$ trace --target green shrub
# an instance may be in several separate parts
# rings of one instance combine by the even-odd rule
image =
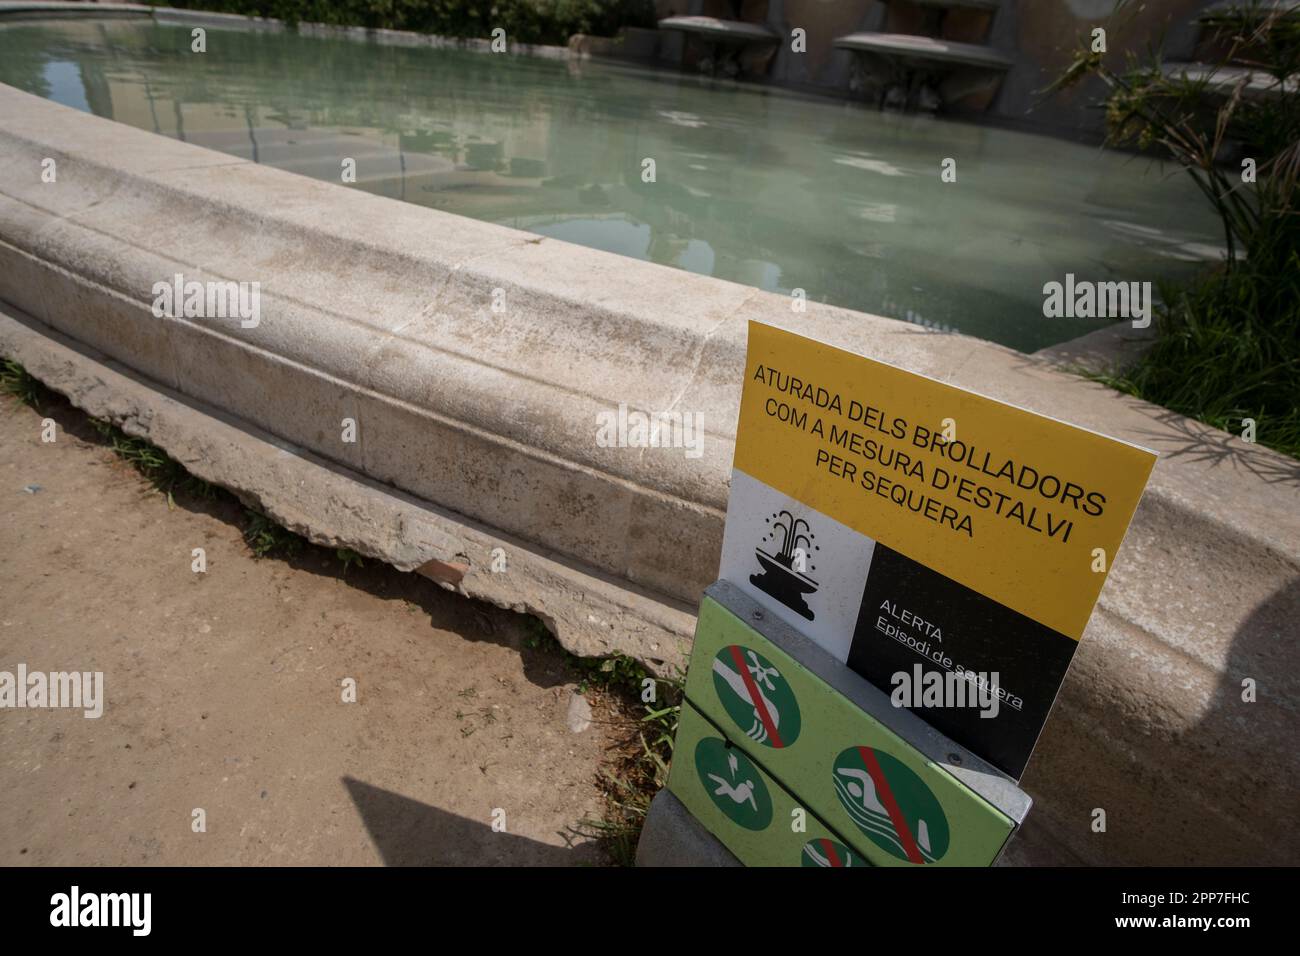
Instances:
[[[1221,53],[1215,72],[1234,64],[1271,77],[1277,86],[1266,95],[1251,95],[1242,87],[1223,92],[1205,76],[1187,77],[1178,69],[1165,69],[1159,51],[1129,61],[1123,71],[1110,68],[1101,55],[1085,49],[1055,86],[1059,88],[1094,74],[1110,88],[1105,103],[1109,142],[1172,156],[1190,176],[1221,218],[1227,255],[1223,263],[1184,287],[1162,286],[1163,304],[1155,312],[1156,342],[1140,361],[1119,375],[1099,377],[1116,388],[1239,435],[1245,418],[1254,419],[1258,442],[1300,458],[1300,97],[1295,78],[1300,72],[1300,11],[1252,1],[1216,12],[1207,24]],[[1243,172],[1248,160],[1254,165],[1254,181]]]
[[[511,42],[565,45],[571,35],[578,32],[612,37],[623,26],[653,26],[655,21],[653,0],[495,0],[489,3],[470,0],[290,0],[179,0],[163,5],[280,19],[290,24],[317,23],[412,31],[455,37],[488,38],[495,27],[503,28]]]

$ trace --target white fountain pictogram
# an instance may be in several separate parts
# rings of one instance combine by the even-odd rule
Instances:
[[[797,519],[787,510],[783,510],[778,515],[788,523],[775,522],[772,527],[781,529],[783,536],[782,545],[779,554],[775,556],[788,568],[793,566],[795,550],[802,545],[812,545],[811,526],[803,519]],[[806,536],[803,532],[809,532]]]
[[[815,619],[814,613],[805,600],[805,596],[816,592],[820,585],[804,571],[816,570],[814,566],[804,567],[807,547],[814,551],[821,550],[814,542],[816,538],[808,521],[796,517],[789,510],[782,510],[765,519],[772,530],[763,538],[764,542],[777,536],[779,531],[780,546],[774,555],[765,551],[761,544],[755,548],[755,555],[763,571],[749,576],[750,583],[777,600],[791,610],[810,621]]]

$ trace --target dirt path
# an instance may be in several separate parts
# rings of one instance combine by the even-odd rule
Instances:
[[[241,537],[237,505],[181,501],[175,506],[104,446],[87,440],[85,419],[61,405],[45,411],[60,423],[56,443],[41,443],[41,415],[5,396],[0,405],[0,671],[103,671],[105,707],[98,720],[69,709],[0,709],[0,864],[602,864],[605,854],[573,828],[603,811],[594,779],[610,738],[601,722],[574,734],[566,721],[576,674],[548,647],[532,648],[525,618],[452,596],[426,580],[369,563],[342,576],[340,564],[317,548],[289,560],[255,559]],[[357,703],[343,703],[343,679],[356,679]],[[206,573],[191,570],[195,547],[206,549]],[[206,832],[193,832],[194,809],[206,814]],[[504,811],[505,832],[493,831],[494,811]]]

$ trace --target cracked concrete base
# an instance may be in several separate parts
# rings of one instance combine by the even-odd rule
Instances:
[[[670,675],[685,667],[695,617],[690,610],[635,591],[463,518],[358,475],[154,383],[146,384],[119,364],[7,306],[0,308],[0,353],[14,358],[44,384],[68,397],[74,405],[162,448],[192,473],[237,495],[241,501],[318,545],[350,549],[403,570],[421,572],[447,590],[541,618],[566,649],[580,656],[604,656],[620,653],[638,657],[659,673]],[[450,567],[462,569],[458,575],[445,572]]]

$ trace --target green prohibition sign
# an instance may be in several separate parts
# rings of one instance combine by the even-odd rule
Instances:
[[[712,662],[713,681],[716,692],[727,713],[746,736],[760,744],[777,749],[790,747],[799,735],[801,723],[800,712],[796,698],[789,684],[770,661],[750,648],[733,644],[721,649]]]
[[[806,843],[800,852],[801,866],[834,868],[855,866],[864,867],[871,865],[843,844],[826,838],[818,838]]]
[[[773,812],[772,800],[760,773],[755,765],[736,747],[728,747],[722,739],[706,736],[698,742],[695,752],[695,762],[700,781],[719,810],[733,822],[749,830],[761,831],[771,823]]]
[[[842,751],[835,760],[832,772],[835,787],[841,803],[857,827],[877,846],[896,857],[917,864],[935,863],[947,852],[950,838],[949,827],[940,802],[915,772],[885,751],[857,745]]]

